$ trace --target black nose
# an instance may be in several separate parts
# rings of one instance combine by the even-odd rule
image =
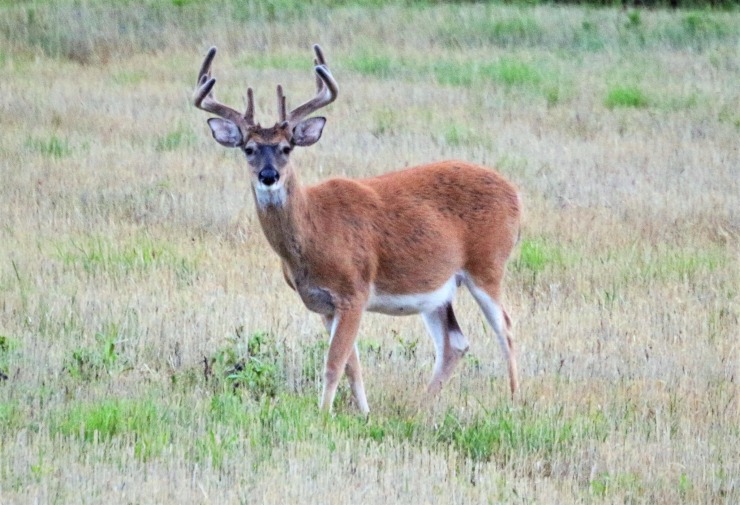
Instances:
[[[270,167],[266,167],[259,172],[258,177],[259,181],[263,184],[267,186],[271,186],[279,180],[279,174],[274,168]]]

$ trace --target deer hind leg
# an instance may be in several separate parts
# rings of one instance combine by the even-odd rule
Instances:
[[[345,359],[344,370],[348,378],[353,397],[357,406],[364,415],[369,414],[369,408],[364,387],[358,349],[355,341],[360,318],[358,314],[354,324],[350,316],[349,324],[341,325],[342,334],[339,334],[341,320],[347,317],[340,318],[339,314],[331,317],[322,315],[322,320],[330,335],[330,346],[325,367],[324,389],[322,394],[321,407],[327,410],[331,410],[342,367],[340,363],[343,354],[348,353]],[[355,329],[351,334],[351,346],[348,352],[346,348],[346,341],[353,325]]]
[[[508,370],[511,395],[513,396],[518,388],[517,365],[513,340],[511,332],[511,319],[499,301],[500,297],[500,280],[502,276],[498,274],[493,282],[479,284],[469,277],[465,279],[466,285],[486,317],[496,336],[508,365]]]
[[[469,342],[460,329],[454,314],[451,303],[447,303],[430,312],[423,313],[422,316],[428,331],[434,342],[436,354],[433,376],[428,386],[428,393],[433,394],[438,393],[452,373],[457,363],[465,354],[469,347]]]

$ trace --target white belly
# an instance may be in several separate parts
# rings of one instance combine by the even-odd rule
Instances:
[[[456,278],[454,275],[441,287],[431,292],[411,294],[390,294],[376,291],[375,287],[371,286],[370,296],[366,308],[367,311],[376,312],[392,315],[406,315],[430,312],[454,300],[457,286]]]

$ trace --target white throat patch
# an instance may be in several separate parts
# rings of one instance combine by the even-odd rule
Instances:
[[[263,209],[271,206],[278,207],[283,207],[287,198],[287,193],[282,183],[280,182],[270,186],[267,186],[259,182],[254,187],[254,193],[258,206]]]

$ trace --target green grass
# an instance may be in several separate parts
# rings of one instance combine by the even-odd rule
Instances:
[[[75,438],[87,444],[110,446],[130,446],[138,458],[145,460],[157,456],[173,444],[183,444],[193,462],[206,461],[219,468],[246,448],[263,461],[268,461],[275,450],[288,444],[311,442],[333,447],[341,440],[356,440],[374,444],[407,443],[417,447],[430,447],[443,453],[453,448],[461,459],[481,463],[495,460],[502,464],[522,455],[531,455],[546,461],[586,440],[598,441],[604,438],[607,427],[603,420],[595,425],[587,413],[571,417],[555,411],[544,418],[527,409],[500,408],[468,418],[460,418],[450,410],[438,421],[429,421],[418,415],[378,415],[368,419],[349,413],[339,413],[329,418],[315,408],[315,398],[284,393],[271,397],[253,397],[233,392],[225,391],[211,395],[209,400],[188,406],[167,407],[161,400],[142,398],[120,398],[70,403],[61,409],[50,413],[49,434]],[[181,439],[179,433],[194,429],[194,435]],[[196,428],[191,426],[193,419],[201,419]]]
[[[441,60],[433,63],[430,70],[438,84],[469,87],[473,85],[489,82],[510,87],[537,87],[543,80],[542,73],[532,65],[512,58],[502,58],[497,61],[480,64],[446,60]]]
[[[619,492],[621,495],[626,494],[631,499],[638,499],[644,495],[644,486],[639,476],[633,473],[621,473],[616,475],[612,475],[607,472],[603,472],[597,475],[595,479],[591,481],[590,485],[591,493],[595,496],[604,498]]]
[[[144,70],[122,70],[111,75],[111,81],[116,84],[122,86],[132,86],[139,85],[147,79],[148,75]]]
[[[31,138],[26,141],[26,146],[30,151],[52,159],[61,159],[70,156],[73,151],[67,139],[61,138],[53,135],[48,138]]]
[[[517,60],[507,58],[503,58],[497,62],[484,66],[481,70],[482,76],[489,79],[506,86],[536,86],[543,80],[539,72],[534,66]]]
[[[447,126],[443,133],[445,143],[452,147],[470,146],[483,145],[483,146],[490,145],[491,139],[485,136],[487,132],[478,129],[465,124],[452,123]]]
[[[431,68],[432,73],[435,79],[439,84],[444,85],[470,87],[477,79],[479,73],[476,68],[472,65],[458,62],[441,60],[434,63]]]
[[[195,135],[190,129],[179,128],[157,138],[155,142],[155,150],[162,152],[175,151],[179,149],[193,146],[196,143],[197,139]]]
[[[661,249],[643,252],[638,263],[637,276],[644,279],[659,281],[689,281],[716,271],[729,261],[724,252],[716,248],[706,249]]]
[[[236,60],[236,66],[252,69],[270,69],[293,70],[307,70],[311,68],[312,61],[307,56],[311,53],[302,54],[301,52],[285,53],[264,53],[258,52],[247,54]]]
[[[492,45],[506,47],[518,47],[538,44],[543,39],[544,31],[533,17],[523,12],[512,12],[504,17],[493,14],[488,8],[472,19],[461,19],[454,15],[451,6],[451,14],[447,22],[439,28],[439,35],[445,44],[452,47],[467,46]]]
[[[372,52],[360,52],[342,61],[342,64],[349,69],[364,75],[368,75],[378,78],[389,78],[401,69],[401,63],[397,61],[389,55]]]
[[[542,272],[548,268],[563,266],[568,261],[567,256],[563,248],[549,241],[539,238],[533,239],[523,239],[520,244],[520,249],[519,256],[514,262],[514,269],[521,271],[527,271],[533,274],[537,274]]]
[[[650,105],[650,100],[645,92],[639,86],[614,86],[609,89],[604,100],[604,105],[609,108],[643,108]]]
[[[17,430],[24,426],[24,419],[19,407],[17,404],[9,402],[0,402],[0,433],[10,433],[14,430]]]
[[[197,268],[198,260],[178,253],[169,243],[153,239],[144,234],[121,242],[102,235],[84,236],[57,243],[55,247],[55,257],[66,266],[81,271],[90,276],[99,275],[109,275],[115,277],[136,273],[142,274],[163,268],[172,271],[181,281],[191,278]]]
[[[152,400],[124,399],[108,399],[100,401],[70,404],[60,411],[54,413],[49,430],[51,435],[60,435],[77,439],[88,444],[120,444],[131,447],[136,457],[143,460],[158,456],[165,447],[171,443],[172,434],[170,428],[169,413]]]

